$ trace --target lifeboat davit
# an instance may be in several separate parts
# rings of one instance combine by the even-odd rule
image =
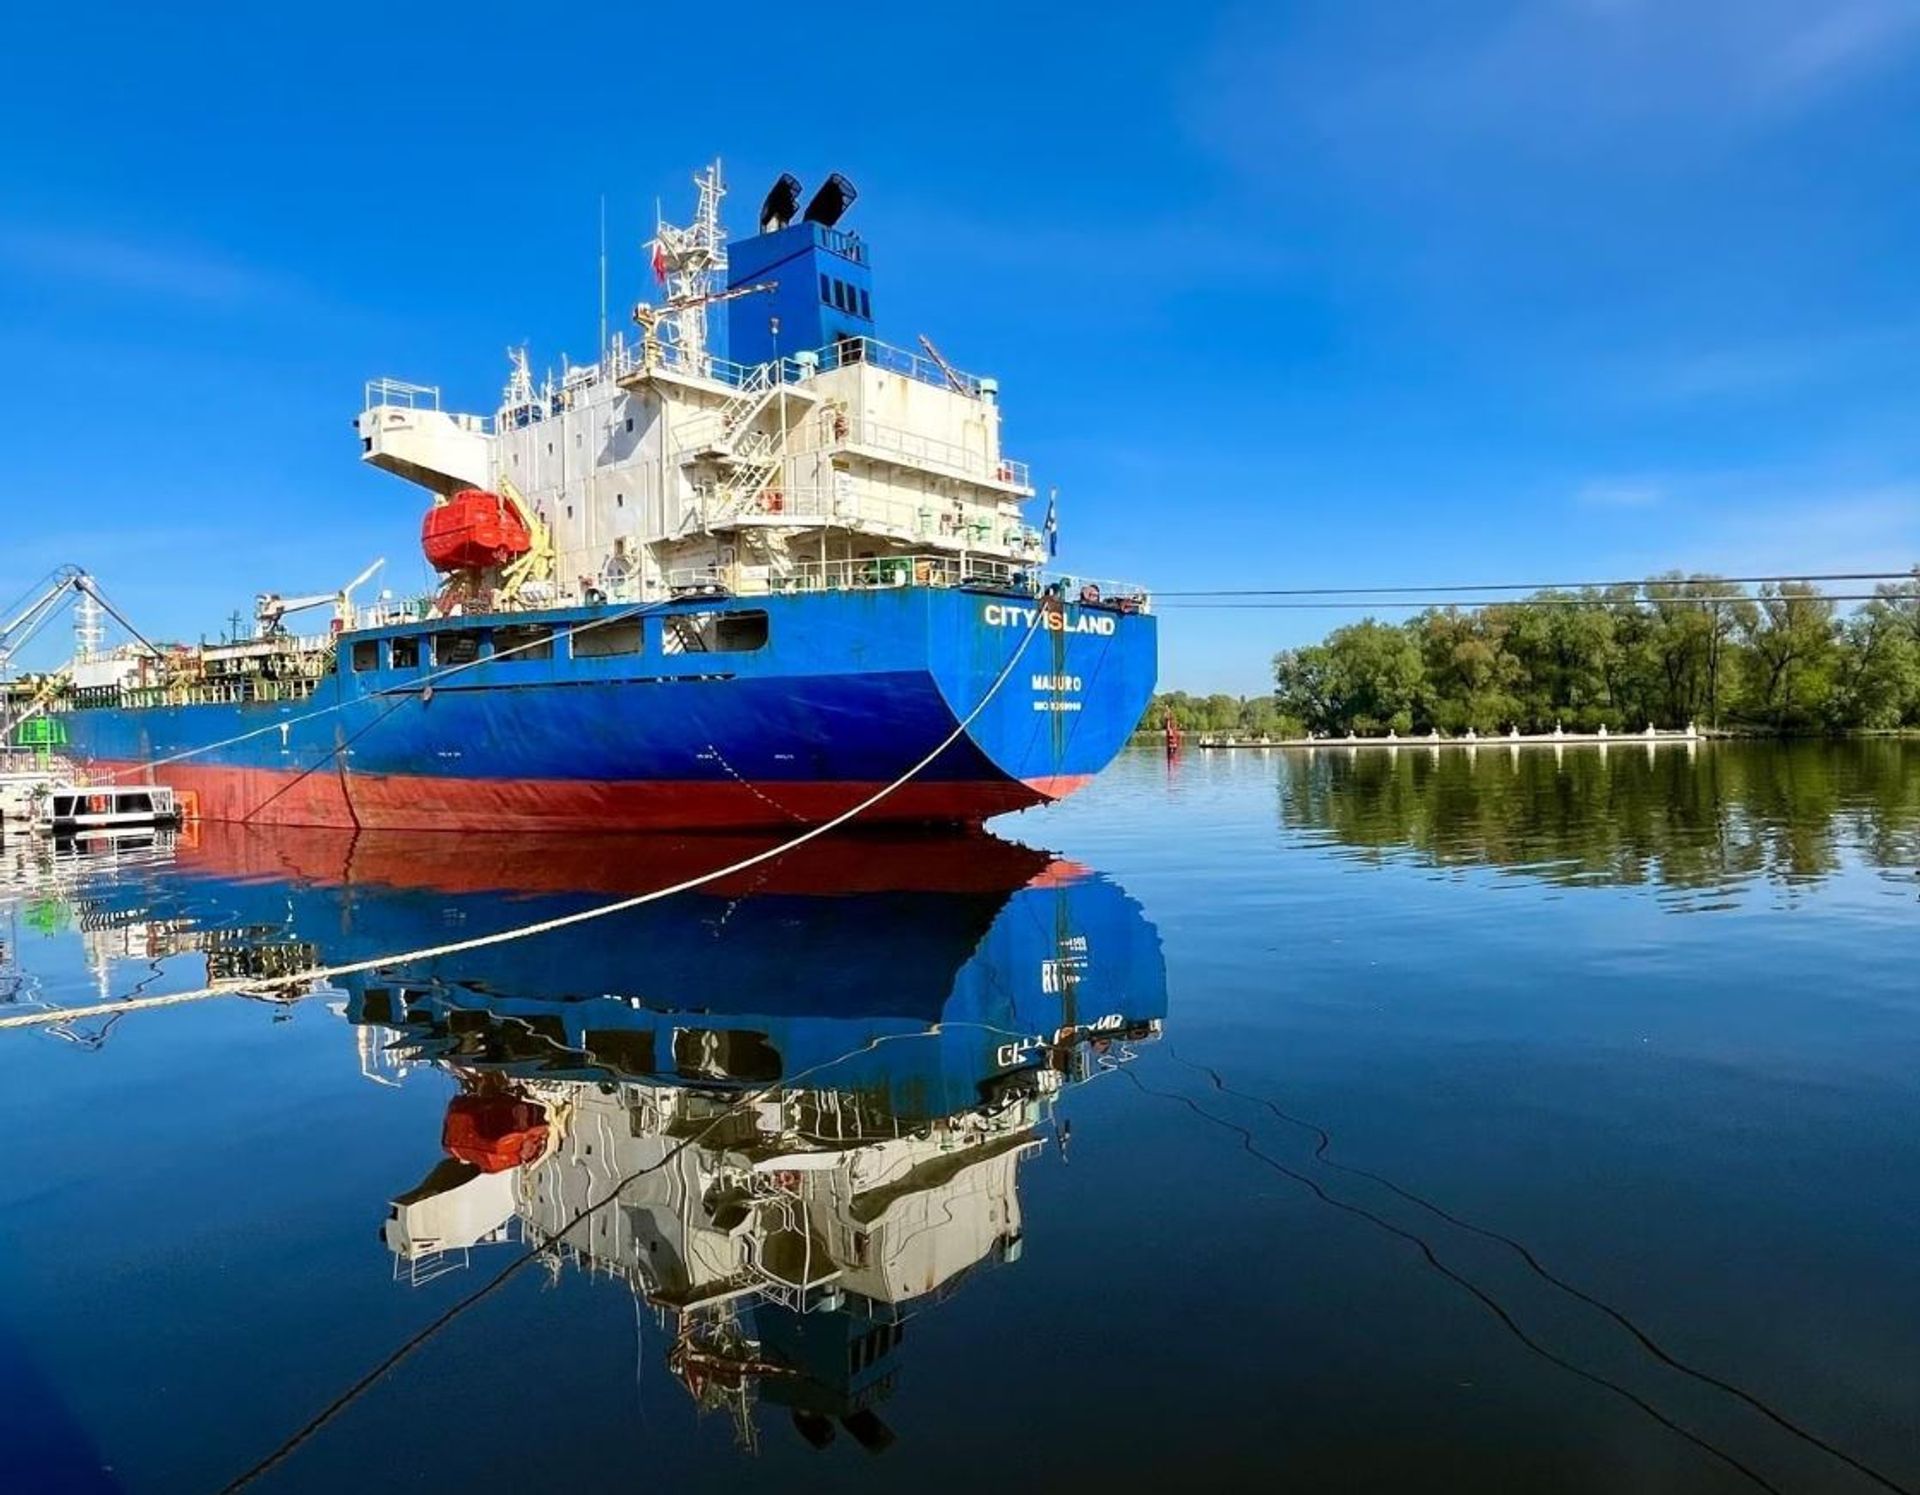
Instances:
[[[525,520],[510,502],[499,494],[468,488],[455,493],[449,500],[430,509],[424,517],[421,538],[423,551],[430,564],[438,571],[478,570],[503,565],[527,553],[532,547],[532,536]]]
[[[506,1095],[459,1095],[450,1100],[441,1138],[443,1149],[452,1157],[487,1173],[503,1172],[538,1160],[546,1149],[549,1131],[545,1109],[538,1103]]]

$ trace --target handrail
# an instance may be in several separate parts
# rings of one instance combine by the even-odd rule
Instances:
[[[736,596],[792,595],[901,586],[993,586],[1037,596],[1052,590],[1066,602],[1079,602],[1088,595],[1105,605],[1151,613],[1151,591],[1139,584],[1041,568],[1030,561],[969,552],[933,552],[794,563],[776,575],[768,567],[743,564],[672,569],[645,589],[633,584],[606,590],[610,601],[633,601],[708,587]],[[423,621],[433,616],[431,596],[388,604],[381,615],[365,614],[360,623],[365,628]],[[548,599],[528,607],[499,606],[499,612],[535,611],[581,605],[576,601]]]
[[[992,459],[984,452],[865,417],[855,417],[842,410],[829,407],[794,433],[793,449],[797,452],[860,448],[896,455],[919,467],[929,467],[1031,493],[1030,469],[1027,463],[1004,457]]]
[[[852,337],[810,351],[784,355],[760,364],[741,364],[705,351],[691,352],[670,341],[661,341],[655,349],[656,366],[742,388],[757,377],[784,384],[801,384],[816,374],[862,364],[937,387],[954,389],[976,399],[983,393],[980,377],[942,366],[924,355],[867,337]],[[607,370],[609,377],[619,377],[645,365],[646,360],[623,348],[610,355]]]
[[[399,406],[407,408],[427,408],[437,411],[441,409],[441,392],[438,386],[419,384],[384,376],[365,381],[363,410],[370,410],[382,406]]]

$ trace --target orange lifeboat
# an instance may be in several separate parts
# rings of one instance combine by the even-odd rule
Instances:
[[[538,1160],[545,1153],[549,1132],[545,1109],[537,1103],[507,1095],[459,1095],[450,1100],[441,1138],[444,1152],[486,1173],[503,1172]]]
[[[421,538],[423,551],[430,564],[440,572],[483,569],[501,565],[527,553],[533,547],[529,526],[512,504],[499,494],[471,488],[455,493],[446,503],[434,506],[424,517]]]

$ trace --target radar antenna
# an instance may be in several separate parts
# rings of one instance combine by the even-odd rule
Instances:
[[[725,192],[719,159],[692,179],[699,193],[694,221],[683,228],[658,219],[653,246],[653,268],[667,290],[665,313],[659,327],[662,341],[677,351],[677,361],[697,372],[703,372],[708,337],[706,309],[717,285],[724,285],[727,262],[725,232],[720,222],[720,204]]]

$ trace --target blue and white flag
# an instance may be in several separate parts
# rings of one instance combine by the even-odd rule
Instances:
[[[1049,557],[1057,556],[1058,545],[1057,487],[1050,489],[1048,507],[1043,524],[1043,532],[1046,538]]]

